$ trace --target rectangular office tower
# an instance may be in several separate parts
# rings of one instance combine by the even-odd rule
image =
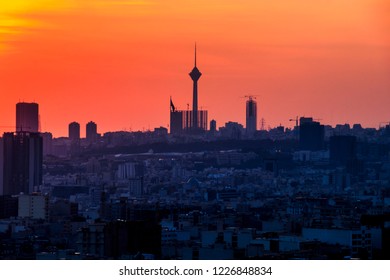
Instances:
[[[19,132],[15,133],[4,133],[3,137],[0,142],[0,195],[13,195],[22,193],[26,194],[30,194],[38,190],[39,187],[42,183],[42,171],[43,149],[43,140],[39,133]]]
[[[39,132],[39,105],[36,103],[29,103],[21,102],[16,104],[16,131],[37,132]]]

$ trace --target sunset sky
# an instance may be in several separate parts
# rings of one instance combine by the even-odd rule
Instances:
[[[203,74],[199,81],[199,107],[209,110],[209,120],[216,119],[218,128],[229,120],[245,124],[245,95],[256,95],[258,106],[258,122],[264,117],[267,126],[274,127],[280,124],[291,127],[295,124],[288,120],[299,116],[313,116],[325,124],[360,123],[365,127],[379,127],[380,122],[390,122],[390,0],[214,0],[27,0],[0,0],[0,131],[12,131],[15,124],[15,104],[20,101],[40,103],[41,131],[52,132],[55,137],[67,136],[68,123],[78,121],[85,136],[85,124],[91,120],[97,122],[99,133],[122,130],[146,130],[161,126],[169,127],[169,99],[171,95],[176,108],[183,109],[192,104],[192,82],[188,74],[194,66],[194,42],[198,44],[197,66]]]

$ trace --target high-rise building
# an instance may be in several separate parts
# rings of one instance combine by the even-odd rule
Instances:
[[[96,142],[97,138],[98,138],[97,127],[96,123],[92,121],[91,121],[86,124],[86,137],[87,141],[91,143],[92,142]]]
[[[4,133],[0,147],[0,195],[13,195],[22,193],[26,194],[30,194],[38,190],[40,185],[42,185],[42,171],[43,149],[43,141],[41,135],[38,133],[19,132],[15,133]]]
[[[48,132],[43,132],[45,133],[40,133],[41,136],[43,140],[43,155],[45,156],[49,155],[53,155],[53,137],[52,133]]]
[[[29,103],[21,102],[16,104],[16,131],[37,132],[39,132],[39,107],[37,103]]]
[[[70,140],[80,140],[80,124],[76,122],[73,122],[69,124],[68,129],[68,136]]]
[[[210,121],[210,131],[211,133],[215,133],[217,130],[217,126],[216,119],[215,121],[214,119]]]
[[[183,131],[183,111],[181,111],[177,110],[173,102],[171,97],[170,99],[170,133],[173,134],[181,134]]]
[[[323,124],[322,126],[319,122],[313,121],[313,118],[300,117],[299,136],[299,145],[301,150],[317,151],[325,148],[325,144],[324,140],[325,136],[325,129]]]
[[[246,102],[246,133],[248,137],[253,137],[253,136],[257,130],[257,104],[253,96],[249,96],[249,98]]]

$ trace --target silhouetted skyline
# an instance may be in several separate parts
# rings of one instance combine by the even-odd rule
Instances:
[[[174,96],[175,104],[182,104],[178,109],[183,111],[192,100],[187,73],[193,62],[193,43],[198,41],[198,50],[202,55],[198,57],[203,75],[201,81],[201,104],[219,124],[234,121],[245,124],[245,103],[240,101],[240,95],[257,95],[258,120],[264,118],[266,127],[274,127],[280,124],[291,127],[290,119],[296,116],[311,116],[331,125],[339,123],[360,123],[365,127],[378,127],[380,123],[389,121],[390,87],[390,69],[388,51],[390,45],[388,11],[388,2],[383,0],[329,1],[315,2],[307,0],[292,2],[287,0],[238,2],[234,1],[185,1],[170,0],[162,2],[120,1],[99,0],[91,1],[17,0],[1,6],[0,13],[7,16],[0,24],[0,80],[2,95],[0,110],[0,131],[7,131],[9,126],[14,125],[14,105],[19,102],[35,102],[40,105],[41,125],[42,131],[50,131],[57,137],[67,135],[67,125],[74,120],[83,125],[92,120],[98,123],[100,132],[124,130],[146,130],[169,125],[169,113],[164,105],[169,96]]]

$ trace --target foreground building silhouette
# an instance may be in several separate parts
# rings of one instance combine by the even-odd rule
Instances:
[[[0,194],[5,195],[16,195],[21,193],[30,194],[38,190],[42,183],[43,142],[43,140],[39,133],[21,132],[11,133],[4,133],[3,137],[0,141]]]

